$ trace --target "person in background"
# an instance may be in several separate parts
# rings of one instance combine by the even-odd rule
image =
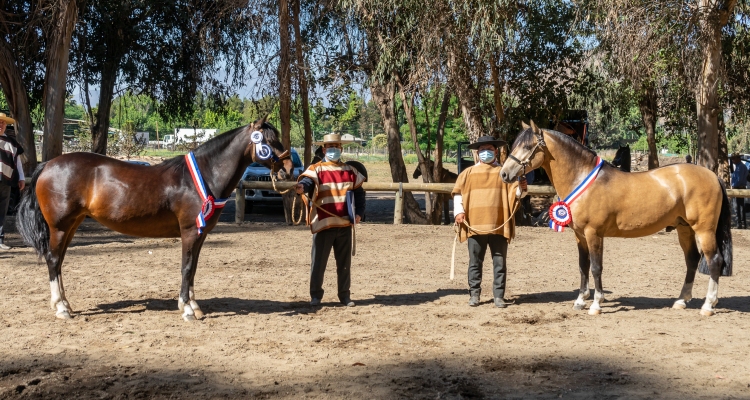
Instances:
[[[0,113],[0,250],[9,250],[12,248],[5,243],[4,224],[10,199],[12,188],[14,184],[14,178],[18,179],[18,186],[22,191],[25,186],[25,178],[22,164],[19,156],[23,153],[23,149],[14,138],[6,135],[6,129],[9,124],[15,124],[15,120],[9,117],[5,113]]]
[[[522,197],[526,194],[526,177],[511,184],[504,183],[499,174],[501,167],[497,162],[498,148],[506,143],[491,136],[482,136],[476,142],[469,145],[469,149],[477,150],[480,162],[462,171],[457,180],[452,193],[454,197],[454,212],[456,224],[466,232],[469,254],[468,281],[470,298],[468,304],[473,307],[478,306],[480,302],[483,262],[489,245],[493,263],[493,294],[495,307],[507,308],[505,297],[507,262],[507,251],[509,242],[515,235],[515,222],[513,213]]]
[[[337,269],[338,296],[341,303],[349,308],[356,305],[350,298],[352,243],[352,225],[360,222],[365,213],[365,193],[361,186],[367,179],[353,167],[340,161],[343,142],[339,134],[324,135],[323,142],[314,143],[322,146],[326,157],[322,160],[312,164],[300,175],[296,189],[297,194],[305,194],[305,202],[309,209],[307,220],[313,234],[311,258],[310,291],[311,305],[320,306],[324,293],[322,286],[325,271],[330,253],[333,248]],[[353,196],[353,206],[349,204]]]
[[[739,153],[734,153],[729,157],[733,165],[733,169],[731,177],[731,185],[732,189],[744,189],[747,187],[748,169],[742,161]],[[735,204],[737,219],[737,227],[740,229],[746,229],[746,220],[744,198],[740,197],[735,197]]]

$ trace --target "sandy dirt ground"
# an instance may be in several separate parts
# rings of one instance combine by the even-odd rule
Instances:
[[[57,320],[49,306],[48,274],[29,248],[19,247],[0,255],[0,398],[77,398],[81,399],[138,398],[369,398],[385,399],[600,398],[750,398],[750,275],[747,268],[749,235],[746,231],[734,231],[735,277],[721,279],[717,316],[699,316],[708,278],[700,274],[688,310],[670,309],[686,272],[675,232],[636,239],[606,239],[604,280],[607,299],[602,316],[594,317],[572,309],[579,281],[573,234],[521,227],[509,250],[508,298],[516,303],[505,310],[491,305],[491,267],[485,266],[484,303],[470,309],[466,287],[466,245],[458,245],[456,280],[448,280],[453,230],[447,226],[398,226],[375,222],[362,225],[358,233],[358,254],[353,260],[352,309],[337,305],[334,268],[329,266],[323,307],[309,307],[308,280],[311,236],[307,228],[286,226],[279,211],[269,221],[259,222],[260,216],[249,215],[246,224],[220,223],[205,243],[196,279],[196,295],[207,316],[193,323],[183,322],[177,309],[180,243],[175,239],[138,239],[114,233],[86,220],[65,257],[64,278],[67,295],[76,313],[72,321]],[[8,242],[20,245],[18,234],[11,233]],[[232,221],[231,206],[222,219]]]

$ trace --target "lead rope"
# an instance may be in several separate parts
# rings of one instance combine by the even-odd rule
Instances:
[[[291,214],[291,218],[294,225],[299,225],[303,217],[303,213],[301,212],[298,219],[295,222],[294,214],[295,214],[297,194],[295,193],[292,206]],[[271,179],[272,185],[274,190],[283,196],[283,195],[292,190],[293,187],[283,191],[279,191],[276,187],[276,180],[272,170],[269,174]]]
[[[517,201],[515,206],[508,219],[502,224],[498,227],[488,231],[480,230],[471,227],[464,218],[462,225],[466,226],[468,230],[481,234],[488,234],[497,231],[505,226],[514,216],[521,201]],[[454,230],[456,233],[454,237],[451,259],[450,280],[454,280],[455,274],[455,257],[456,247],[460,233],[460,229],[459,225],[454,225]]]

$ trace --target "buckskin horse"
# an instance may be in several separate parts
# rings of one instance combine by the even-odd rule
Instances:
[[[450,197],[448,194],[438,194],[437,201],[443,201],[443,210],[445,225],[451,225],[450,216],[449,203]],[[457,179],[458,175],[444,168],[441,168],[440,183],[455,183]],[[418,164],[413,174],[413,178],[417,179],[422,176],[422,172]],[[430,160],[425,160],[425,164],[429,170],[434,170],[434,161]]]
[[[65,293],[62,277],[62,266],[66,251],[79,225],[88,216],[113,230],[132,236],[165,238],[178,236],[182,241],[182,280],[178,305],[186,322],[202,318],[203,314],[195,299],[194,282],[199,254],[207,235],[218,222],[221,207],[233,191],[247,166],[254,161],[267,165],[281,180],[293,174],[293,163],[279,140],[278,131],[263,118],[247,126],[238,128],[215,137],[185,156],[176,157],[154,166],[137,165],[92,153],[71,153],[62,155],[40,165],[35,171],[21,201],[17,224],[21,237],[47,262],[51,291],[51,305],[59,319],[70,319],[73,312]]]
[[[730,208],[725,186],[712,171],[699,166],[690,164],[676,164],[644,172],[624,173],[600,161],[596,154],[570,138],[556,131],[539,129],[532,121],[530,126],[523,124],[523,129],[513,144],[513,149],[501,172],[502,179],[508,183],[529,169],[544,168],[557,192],[566,199],[560,205],[562,218],[568,217],[569,225],[575,233],[578,246],[581,283],[579,295],[574,304],[574,309],[583,309],[589,296],[588,278],[590,268],[595,282],[595,296],[588,314],[595,315],[602,313],[600,303],[604,301],[602,279],[603,237],[633,238],[651,235],[665,228],[677,230],[680,245],[684,253],[687,269],[686,277],[679,297],[673,304],[674,309],[685,309],[692,296],[693,283],[697,269],[710,276],[706,298],[701,310],[701,315],[713,315],[718,299],[719,276],[730,276],[732,269],[732,245]]]

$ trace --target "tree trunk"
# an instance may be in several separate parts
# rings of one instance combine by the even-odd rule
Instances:
[[[496,64],[494,59],[490,61],[491,70],[491,74],[493,86],[493,93],[495,109],[495,128],[499,129],[503,122],[505,117],[503,104],[502,99],[502,87],[500,83],[499,76],[499,72]],[[503,134],[502,140],[506,140]]]
[[[119,59],[115,62],[107,62],[103,68],[100,86],[100,92],[98,108],[95,119],[92,123],[92,151],[99,154],[106,155],[107,149],[108,130],[110,126],[110,116],[111,106],[114,94],[114,89],[119,68]]]
[[[42,152],[42,160],[47,161],[62,154],[62,146],[64,126],[64,109],[66,98],[66,89],[69,55],[72,34],[78,13],[77,0],[60,0],[51,22],[52,26],[47,36],[47,54],[44,93],[44,138]]]
[[[457,51],[451,51],[449,66],[451,81],[458,97],[469,141],[476,142],[480,136],[486,135],[481,112],[481,99],[479,90],[473,85],[473,79],[467,59],[468,53],[464,52],[457,56]]]
[[[441,105],[437,129],[436,130],[436,137],[434,159],[435,160],[434,164],[433,177],[435,178],[435,182],[441,182],[442,171],[443,167],[443,156],[444,142],[445,126],[448,114],[448,110],[450,103],[450,91],[448,86],[446,84]]]
[[[702,45],[702,67],[700,80],[696,92],[697,120],[697,145],[696,164],[701,165],[717,173],[720,161],[719,154],[719,125],[718,116],[721,111],[718,101],[718,79],[721,66],[721,42],[722,28],[726,25],[737,1],[718,2],[714,0],[699,0],[698,9],[700,13],[700,20],[699,24],[702,35],[705,39]]]
[[[639,97],[639,107],[642,117],[643,122],[647,135],[647,141],[649,150],[648,167],[649,170],[654,169],[659,167],[658,154],[655,141],[656,141],[655,135],[657,115],[657,105],[656,92],[653,84],[650,84],[641,89],[641,93]]]
[[[730,187],[731,174],[728,156],[728,143],[726,134],[725,125],[723,118],[723,112],[718,117],[718,169],[717,173],[720,179],[722,180]]]
[[[290,22],[290,17],[288,4],[288,0],[279,0],[280,47],[280,56],[277,74],[279,85],[279,99],[282,141],[283,144],[286,149],[291,149],[291,136],[290,138],[291,127],[291,58],[289,26]]]
[[[11,115],[16,121],[14,126],[19,143],[23,148],[26,156],[26,160],[23,166],[26,174],[30,174],[36,168],[37,162],[36,150],[32,124],[30,115],[28,93],[23,80],[21,72],[17,66],[11,50],[7,46],[4,41],[0,41],[0,84],[7,101]]]
[[[294,22],[293,20],[295,39],[296,62],[297,68],[299,93],[301,98],[301,102],[304,130],[304,166],[309,165],[312,159],[312,132],[309,107],[309,103],[308,84],[306,76],[307,68],[305,64],[303,53],[303,41],[301,36],[300,17],[300,4],[301,0],[293,0],[294,14]]]
[[[418,160],[418,165],[422,174],[423,182],[430,183],[435,182],[433,175],[433,170],[429,168],[419,145],[414,110],[414,98],[413,94],[407,98],[403,85],[399,82],[399,90],[408,126],[409,126],[411,138],[413,143]],[[431,224],[439,225],[441,216],[442,207],[438,207],[433,200],[430,192],[425,192],[425,213],[427,218]]]
[[[388,147],[389,161],[393,182],[408,182],[407,172],[404,164],[400,142],[400,135],[396,112],[395,97],[395,83],[393,82],[383,85],[374,80],[371,83],[371,95],[377,106],[382,118],[384,130],[388,139]],[[404,192],[405,218],[407,223],[426,224],[429,222],[421,211],[419,206],[411,192]]]

